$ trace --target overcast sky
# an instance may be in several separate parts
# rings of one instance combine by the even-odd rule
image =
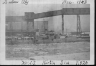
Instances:
[[[63,8],[61,7],[66,8],[90,8],[90,5],[75,5],[77,4],[73,5],[61,5],[62,1],[63,0],[60,0],[59,4],[57,0],[53,2],[53,3],[49,0],[47,4],[43,4],[41,3],[46,1],[44,0],[39,0],[39,3],[37,0],[33,1],[36,3],[34,4],[35,3],[31,4],[26,5],[22,4],[7,4],[6,7],[6,16],[24,16],[25,15],[24,12],[31,12],[38,13],[50,11],[59,10]],[[61,15],[57,16],[51,17],[36,19],[35,21],[40,21],[45,20],[49,22],[49,29],[53,29],[57,31],[60,31],[61,33],[61,26],[62,22]],[[70,32],[71,31],[76,31],[77,16],[76,15],[72,15],[68,16],[70,15],[65,15],[64,18],[65,26],[65,30],[68,29],[66,30]],[[82,31],[90,31],[90,15],[80,15],[82,28]],[[33,0],[30,0],[31,3],[32,3]],[[39,4],[36,4],[37,3]]]

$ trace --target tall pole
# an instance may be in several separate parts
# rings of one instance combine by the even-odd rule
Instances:
[[[62,13],[62,34],[64,34],[64,15]],[[63,10],[63,9],[62,8],[62,10]]]
[[[64,20],[63,9],[63,2],[62,4],[62,34],[64,34]]]
[[[81,15],[77,15],[77,35],[78,35],[82,32],[81,27],[80,16]]]
[[[27,20],[27,32],[29,32],[29,22]]]
[[[32,21],[32,27],[34,31],[34,18]]]

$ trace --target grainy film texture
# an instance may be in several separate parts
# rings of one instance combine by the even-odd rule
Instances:
[[[54,3],[52,4],[30,4],[26,5],[22,4],[6,4],[6,42],[5,47],[6,45],[6,60],[22,60],[20,59],[29,60],[47,60],[45,59],[52,60],[90,60],[90,5],[88,4],[61,4],[63,3],[59,4]]]

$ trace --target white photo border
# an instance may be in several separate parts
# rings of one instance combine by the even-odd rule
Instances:
[[[0,65],[22,65],[23,63],[23,61],[29,62],[32,60],[28,61],[30,60],[22,60],[24,61],[20,60],[6,60],[5,57],[5,46],[6,48],[5,43],[5,18],[6,8],[6,4],[1,4],[5,1],[4,0],[0,0]],[[94,58],[95,60],[94,54],[95,51],[94,48],[95,50],[94,46],[95,48],[94,41],[94,21],[95,23],[94,18],[94,16],[95,12],[94,14],[95,9],[94,11],[95,7],[94,8],[95,3],[94,5],[95,1],[93,0],[87,0],[87,3],[90,4],[90,62],[89,60],[85,60],[86,61],[88,62],[88,65],[94,64]],[[42,65],[45,60],[35,60],[37,66],[38,65]],[[75,60],[65,60],[71,63],[68,65],[72,65],[76,64],[76,62],[80,60],[78,60],[74,61]],[[60,65],[61,60],[50,60],[53,61],[55,63],[57,64],[55,65]],[[46,0],[46,3],[51,3],[49,2],[55,1],[53,0]],[[56,1],[57,2],[61,0],[54,0]],[[81,60],[79,61],[83,61],[83,60]],[[33,59],[32,61],[34,61]]]

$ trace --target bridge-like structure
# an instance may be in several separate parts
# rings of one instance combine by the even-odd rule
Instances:
[[[47,17],[51,17],[55,16],[62,15],[62,35],[64,32],[64,18],[63,20],[65,14],[66,15],[77,15],[77,33],[79,33],[83,30],[81,30],[81,26],[80,22],[81,24],[80,19],[80,15],[90,15],[90,8],[64,8],[60,10],[51,11],[39,13],[29,12],[25,12],[25,18],[27,22],[28,24],[28,22],[32,22],[33,23],[32,27],[34,28],[34,19],[43,18]]]

